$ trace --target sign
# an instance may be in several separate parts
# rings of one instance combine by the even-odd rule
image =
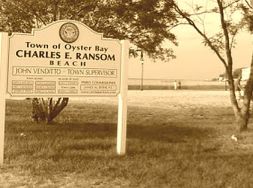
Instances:
[[[14,33],[9,40],[8,88],[8,93],[12,96],[23,96],[27,97],[32,96],[40,97],[45,96],[64,96],[68,97],[73,96],[114,96],[118,95],[120,86],[121,46],[120,40],[107,39],[103,38],[101,34],[95,32],[85,25],[79,22],[73,21],[62,20],[49,25],[42,29],[36,29],[30,34],[26,34]]]
[[[0,32],[0,96],[0,165],[2,165],[4,160],[5,107],[6,101],[6,93],[15,97],[52,97],[56,96],[60,97],[83,96],[118,96],[118,110],[117,141],[116,150],[118,155],[124,155],[126,151],[127,108],[128,72],[129,48],[129,42],[103,38],[101,34],[95,32],[85,25],[79,22],[67,20],[60,20],[40,29],[33,30],[31,34],[14,33],[10,38],[7,33]]]

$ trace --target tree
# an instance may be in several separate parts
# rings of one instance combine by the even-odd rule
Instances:
[[[242,76],[242,69],[244,68],[238,68],[234,70],[233,73],[233,78],[236,79],[243,77]]]
[[[240,12],[242,15],[242,10],[246,11],[245,6],[245,1],[237,0],[230,0],[226,1],[220,0],[216,0],[212,2],[216,5],[212,9],[208,10],[204,7],[196,4],[194,8],[192,13],[187,12],[182,9],[175,2],[174,6],[175,10],[178,14],[182,21],[181,23],[190,25],[200,36],[203,40],[203,43],[211,49],[215,54],[218,58],[220,62],[224,65],[225,70],[228,80],[230,95],[230,99],[235,117],[236,124],[239,131],[246,130],[250,116],[250,104],[252,96],[253,86],[253,57],[250,65],[251,69],[249,78],[247,81],[244,91],[245,95],[244,95],[242,103],[236,99],[236,89],[234,80],[233,75],[233,69],[234,63],[232,50],[235,44],[235,38],[238,33],[243,26],[245,26],[245,22],[241,19],[239,22],[235,22],[234,15]],[[208,34],[204,26],[204,20],[199,16],[208,14],[212,14],[216,15],[219,21],[219,25],[214,27],[221,28],[216,34],[212,35]]]
[[[176,36],[170,32],[170,28],[176,21],[176,16],[173,10],[173,0],[163,1],[165,0],[40,0],[36,1],[32,0],[2,0],[0,3],[0,19],[1,23],[0,30],[10,32],[31,32],[31,29],[35,27],[40,27],[54,21],[61,19],[70,19],[77,20],[84,23],[94,30],[103,33],[105,37],[124,39],[128,39],[139,48],[146,52],[150,57],[162,59],[166,61],[174,57],[172,49],[162,46],[163,40],[168,40],[176,45]],[[35,98],[32,103],[33,105],[33,118],[37,121],[41,120],[50,123],[63,109],[68,103],[68,99],[62,99],[60,98],[55,101],[51,98],[47,99],[41,99]]]
[[[246,68],[244,67],[240,68],[238,68],[234,70],[233,71],[233,77],[234,79],[238,79],[238,78],[242,77],[242,69]],[[226,72],[223,73],[218,76],[221,77],[225,79],[227,79],[227,75]]]

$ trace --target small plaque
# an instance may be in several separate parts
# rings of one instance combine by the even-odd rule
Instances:
[[[68,23],[64,23],[60,28],[59,33],[60,37],[64,42],[68,43],[72,43],[76,41],[78,39],[79,35],[79,31],[78,27],[73,23],[69,22]]]

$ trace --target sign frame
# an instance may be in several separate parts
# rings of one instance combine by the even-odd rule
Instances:
[[[120,45],[120,53],[122,53],[122,48],[123,48],[122,44],[119,39],[105,38],[103,37],[103,33],[99,33],[93,30],[86,25],[84,23],[73,20],[60,20],[51,23],[41,28],[34,28],[31,33],[20,33],[14,32],[9,38],[9,43],[8,54],[10,54],[11,42],[11,40],[15,37],[19,37],[19,36],[23,38],[22,36],[31,37],[35,37],[40,34],[42,34],[39,32],[44,32],[48,29],[56,24],[61,24],[60,28],[65,24],[72,23],[76,25],[78,25],[84,28],[85,28],[85,32],[89,32],[90,34],[95,36],[97,40],[100,40],[101,42],[110,43],[108,42],[117,43]],[[118,75],[116,80],[117,84],[117,91],[113,94],[91,94],[78,94],[80,95],[73,94],[55,94],[49,93],[51,94],[26,94],[28,95],[20,94],[12,94],[9,92],[10,88],[10,84],[7,84],[8,95],[10,96],[19,97],[25,97],[23,96],[32,97],[49,97],[47,96],[54,97],[77,97],[92,96],[90,97],[97,96],[102,96],[100,97],[107,96],[115,96],[119,95],[120,91],[119,92],[120,84],[121,71],[122,66],[120,62],[119,64],[119,68],[117,73]],[[9,69],[11,58],[10,60],[10,55],[8,55],[9,60],[8,63],[8,75],[10,75],[11,74]],[[58,30],[57,34],[59,35],[58,38],[62,40],[62,36],[60,36],[60,29],[59,27]],[[122,58],[120,54],[119,55],[119,61],[122,62]],[[63,67],[57,67],[60,69],[65,69],[66,67],[61,66]],[[65,45],[67,45],[71,43],[69,43],[62,41]],[[81,27],[79,30],[78,36],[80,36],[80,29],[82,29]],[[7,83],[9,83],[10,78],[8,77]],[[92,69],[97,69],[95,68],[89,68]],[[54,67],[49,67],[52,68],[56,68]]]

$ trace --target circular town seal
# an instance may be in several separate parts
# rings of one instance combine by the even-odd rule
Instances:
[[[64,42],[69,43],[75,42],[78,39],[79,35],[79,30],[77,26],[73,23],[69,22],[65,23],[60,27],[59,33],[60,37]]]

